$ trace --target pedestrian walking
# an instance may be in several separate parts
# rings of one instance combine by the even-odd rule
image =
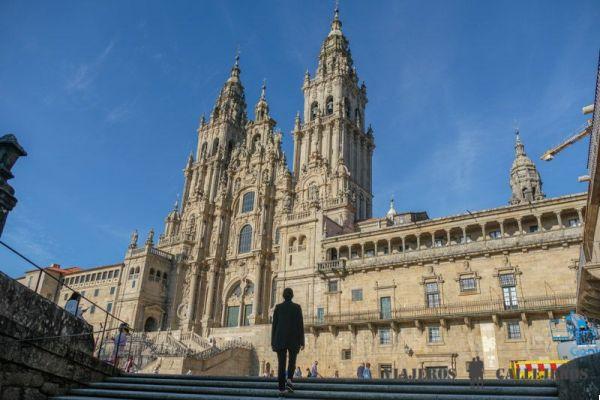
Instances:
[[[293,292],[291,288],[284,288],[283,293],[284,302],[276,305],[273,315],[271,342],[272,349],[277,353],[278,361],[278,388],[281,395],[289,392],[293,392],[293,387],[292,383],[294,372],[296,368],[296,359],[298,352],[304,348],[304,329],[301,305],[292,302]],[[288,359],[287,368],[287,375],[286,372],[286,358]]]
[[[113,338],[114,346],[113,354],[112,358],[113,362],[113,365],[118,366],[118,361],[120,356],[123,356],[127,342],[127,336],[129,332],[129,326],[125,323],[121,323],[119,327],[119,331],[117,335]]]
[[[311,377],[315,378],[320,377],[322,378],[318,371],[318,361],[315,360],[311,368]]]

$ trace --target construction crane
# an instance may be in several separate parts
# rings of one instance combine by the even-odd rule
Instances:
[[[568,147],[590,134],[592,129],[592,119],[587,120],[587,126],[577,133],[573,135],[557,146],[545,152],[540,158],[544,161],[551,161],[557,153]],[[583,114],[589,114],[594,112],[594,104],[586,106],[582,110]]]

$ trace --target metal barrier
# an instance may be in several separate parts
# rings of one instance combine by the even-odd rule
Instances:
[[[40,282],[43,274],[53,280],[58,282],[60,286],[68,289],[73,293],[77,293],[77,301],[73,310],[67,310],[76,316],[85,320],[82,315],[84,311],[80,306],[82,299],[88,302],[95,311],[99,310],[105,313],[104,323],[101,323],[101,330],[91,332],[94,344],[99,343],[98,348],[92,350],[97,358],[112,364],[115,371],[122,364],[125,368],[127,363],[122,363],[123,353],[127,345],[127,336],[132,334],[134,330],[130,327],[127,322],[119,318],[103,307],[80,293],[49,272],[9,245],[0,240],[0,244],[26,262],[36,268],[39,272],[34,292],[38,293]],[[118,331],[111,341],[115,342],[118,341],[119,345],[113,346],[113,350],[110,354],[110,357],[101,357],[106,354],[106,348],[102,349],[110,341],[106,340],[107,334],[112,331]],[[51,340],[58,340],[67,336],[63,335],[61,336],[52,336],[36,337],[21,339],[21,341],[36,342]],[[89,333],[82,333],[84,334],[72,335],[68,337],[81,336],[81,340],[90,340]],[[120,325],[116,327],[108,328],[109,325],[113,325],[116,320]],[[129,340],[129,353],[131,353],[132,340]]]

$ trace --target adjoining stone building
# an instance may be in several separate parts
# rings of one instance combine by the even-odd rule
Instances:
[[[305,315],[307,345],[297,361],[304,368],[317,359],[324,375],[352,376],[359,362],[366,361],[373,363],[376,376],[391,377],[403,369],[424,368],[434,371],[453,369],[464,378],[468,361],[479,355],[484,361],[487,374],[493,377],[497,368],[506,368],[512,359],[557,359],[556,345],[551,340],[550,321],[574,309],[576,274],[586,202],[584,193],[545,199],[540,176],[517,133],[514,162],[510,171],[511,197],[507,206],[432,219],[424,212],[397,212],[392,205],[384,218],[372,218],[372,157],[375,146],[374,131],[366,122],[367,87],[359,80],[337,10],[321,49],[315,76],[306,73],[303,84],[304,112],[295,118],[293,168],[290,172],[281,146],[282,136],[270,114],[264,86],[254,110],[254,120],[248,120],[238,58],[207,119],[200,120],[197,149],[186,161],[182,201],[166,217],[164,230],[156,242],[152,230],[142,246],[135,231],[122,264],[77,272],[65,282],[88,295],[98,289],[111,293],[104,299],[119,318],[129,321],[136,330],[160,330],[219,340],[241,338],[253,344],[261,372],[275,365],[276,357],[270,348],[270,314],[284,287],[292,287]],[[63,303],[66,290],[58,297]]]

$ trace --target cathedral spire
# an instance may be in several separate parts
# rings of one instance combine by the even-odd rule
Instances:
[[[235,62],[231,70],[230,75],[221,90],[211,114],[211,122],[218,120],[229,120],[243,127],[246,122],[246,107],[244,89],[240,78],[241,70],[239,64],[239,50],[235,57]]]
[[[263,83],[261,89],[261,94],[258,102],[255,107],[255,121],[261,121],[269,117],[269,107],[266,98],[266,81],[267,80],[263,79]]]
[[[331,29],[329,35],[333,35],[342,34],[341,30],[342,24],[339,18],[339,3],[337,0],[336,3],[334,11],[334,17],[331,24]]]
[[[515,158],[512,165],[510,175],[510,183],[512,194],[510,204],[517,204],[526,203],[543,199],[545,196],[542,190],[542,181],[539,173],[534,163],[525,153],[525,147],[520,137],[520,133],[518,129],[515,130]]]

